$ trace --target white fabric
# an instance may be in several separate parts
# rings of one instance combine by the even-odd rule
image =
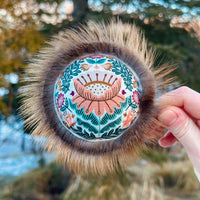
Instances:
[[[198,170],[194,168],[194,171],[200,183],[200,170]]]

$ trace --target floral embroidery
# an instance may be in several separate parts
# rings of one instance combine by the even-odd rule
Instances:
[[[122,90],[122,95],[125,95],[126,93],[126,91],[124,90]]]
[[[101,140],[114,139],[120,136],[126,129],[130,127],[137,118],[139,111],[139,92],[142,91],[137,74],[124,63],[114,57],[101,55],[92,55],[75,60],[73,63],[66,67],[65,71],[60,74],[55,84],[54,90],[55,102],[55,108],[60,120],[69,131],[76,136],[86,140]]]
[[[85,71],[89,70],[92,66],[93,65],[84,64],[81,66],[84,71]]]
[[[81,86],[80,82],[75,79],[74,80],[74,85],[78,94],[72,98],[72,102],[74,103],[78,103],[77,106],[78,109],[85,107],[85,114],[90,114],[94,109],[94,111],[97,116],[101,116],[104,114],[104,110],[105,111],[110,114],[114,114],[114,107],[121,108],[121,106],[120,102],[125,102],[125,97],[119,93],[121,87],[121,83],[122,79],[118,78],[117,80],[113,79],[115,80],[113,85],[107,90],[102,95],[98,96],[87,89],[82,85]],[[102,83],[102,88],[104,84],[109,84],[109,83],[101,81],[101,78],[100,80],[100,81],[94,81],[92,82],[98,83],[98,82]],[[97,76],[98,75],[100,74],[96,73],[96,74],[97,78],[102,76]],[[107,74],[104,74],[104,78]]]
[[[64,117],[64,118],[67,123],[68,128],[70,128],[72,126],[76,125],[77,122],[76,121],[72,122],[72,118],[74,118],[72,113],[72,117],[69,113],[66,114],[68,115]]]
[[[106,70],[110,70],[112,68],[112,64],[108,63],[104,64],[101,66]]]
[[[72,96],[74,96],[75,92],[73,91],[69,94]]]
[[[123,79],[126,86],[125,90],[126,89],[129,89],[127,90],[132,91],[133,89],[133,82],[132,84],[133,75],[127,67],[126,65],[117,60],[113,60],[112,62],[113,66],[112,71],[116,73],[116,74],[121,76]]]
[[[132,113],[131,109],[128,114],[126,119],[121,123],[123,123],[123,127],[126,128],[131,124],[135,116],[135,115],[136,114]]]
[[[132,98],[135,103],[135,104],[139,105],[139,94],[137,90],[133,92]]]
[[[64,95],[64,94],[61,93],[61,95],[60,93],[57,99],[57,104],[60,109],[63,105],[65,100]]]

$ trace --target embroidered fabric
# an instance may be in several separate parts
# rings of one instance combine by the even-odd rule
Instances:
[[[76,136],[86,140],[106,140],[115,139],[119,136],[137,120],[139,112],[139,101],[142,88],[137,75],[131,68],[117,58],[105,55],[95,56],[88,56],[80,58],[71,63],[58,78],[55,84],[54,97],[55,109],[61,122],[63,123],[64,127]]]

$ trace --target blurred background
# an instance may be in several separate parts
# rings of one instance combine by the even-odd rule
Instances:
[[[24,130],[23,123],[18,112],[20,101],[17,95],[19,89],[22,85],[19,78],[23,77],[23,72],[33,55],[43,47],[47,45],[46,43],[53,35],[61,32],[65,29],[85,23],[89,20],[102,21],[109,24],[109,19],[114,18],[120,19],[124,22],[134,23],[143,31],[148,41],[148,47],[156,48],[156,55],[155,67],[167,62],[169,64],[176,64],[177,68],[172,75],[177,77],[179,83],[190,87],[200,92],[200,0],[194,0],[101,0],[19,0],[0,0],[0,200],[7,200],[75,200],[79,199],[104,200],[116,200],[120,199],[131,200],[178,200],[185,199],[200,200],[200,189],[198,181],[194,174],[192,166],[179,143],[168,149],[163,149],[155,145],[151,151],[144,152],[141,159],[127,167],[123,173],[102,177],[86,176],[82,177],[72,174],[55,162],[55,155],[42,152],[42,145],[37,145],[37,138],[32,138],[29,134],[31,130]]]

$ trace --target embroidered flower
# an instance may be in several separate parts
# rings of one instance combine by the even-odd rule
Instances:
[[[75,92],[73,91],[69,94],[72,96],[74,96]]]
[[[122,95],[125,95],[126,93],[126,91],[124,90],[122,90]]]
[[[61,95],[60,93],[57,99],[57,104],[60,109],[63,105],[65,100],[64,95],[64,94],[61,93]]]
[[[93,65],[86,64],[82,64],[81,68],[85,71],[89,70]]]
[[[130,111],[129,112],[126,119],[121,123],[123,123],[123,127],[126,128],[129,126],[130,126],[130,125],[134,119],[135,118],[135,114]]]
[[[110,63],[106,63],[101,65],[105,70],[110,70],[112,68],[112,64]]]
[[[138,106],[139,102],[139,95],[138,91],[134,91],[132,95],[132,98],[136,105],[137,104]]]
[[[97,116],[101,116],[103,115],[105,111],[109,114],[113,114],[114,112],[114,107],[119,108],[117,109],[121,108],[121,106],[120,102],[125,102],[125,98],[122,94],[118,93],[120,92],[122,78],[117,78],[119,79],[114,79],[114,83],[112,85],[111,84],[109,89],[99,96],[93,93],[89,90],[77,80],[76,79],[72,80],[74,81],[74,86],[78,94],[73,97],[72,100],[73,103],[77,103],[77,108],[80,109],[84,107],[84,110],[85,114],[90,114],[94,109],[94,111]],[[110,77],[114,78],[113,77],[112,74]]]
[[[67,116],[64,117],[64,118],[67,123],[68,127],[70,127],[75,126],[77,122],[75,120],[74,122],[72,121],[73,117],[74,116],[72,116],[68,113],[67,112]],[[72,115],[73,115],[73,114],[72,113]]]

